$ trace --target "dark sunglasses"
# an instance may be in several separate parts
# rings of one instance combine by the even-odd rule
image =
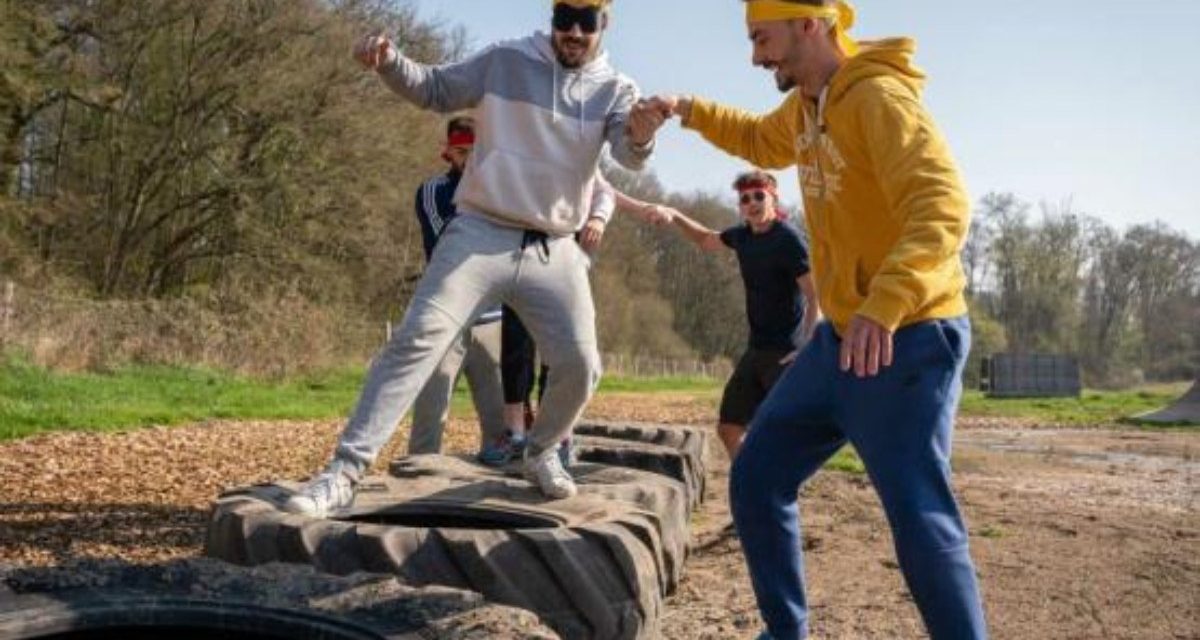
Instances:
[[[752,201],[760,203],[766,201],[766,192],[759,190],[749,192],[743,192],[739,199],[740,205],[749,205]]]
[[[556,31],[569,32],[575,25],[579,26],[581,32],[588,34],[596,33],[600,29],[601,11],[595,7],[577,7],[563,3],[556,3],[553,10],[552,25]]]

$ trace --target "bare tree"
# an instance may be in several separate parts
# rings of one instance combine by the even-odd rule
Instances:
[[[1195,306],[1196,293],[1200,288],[1200,247],[1185,235],[1167,228],[1162,224],[1134,226],[1125,237],[1137,259],[1131,261],[1136,284],[1136,314],[1142,337],[1141,361],[1151,377],[1168,379],[1183,375],[1193,366],[1200,348],[1188,330],[1200,321],[1200,308]]]

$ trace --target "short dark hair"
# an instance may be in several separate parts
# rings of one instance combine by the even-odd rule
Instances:
[[[777,180],[773,175],[763,170],[756,169],[739,174],[733,184],[734,190],[741,191],[745,189],[764,186],[772,190],[777,188]]]
[[[462,133],[474,135],[475,131],[475,123],[474,118],[467,116],[459,116],[451,119],[447,124],[446,133],[448,137],[457,133]]]

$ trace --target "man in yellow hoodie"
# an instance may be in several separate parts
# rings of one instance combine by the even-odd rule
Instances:
[[[961,373],[971,341],[959,254],[969,225],[969,200],[947,145],[920,100],[924,74],[912,65],[913,40],[901,39],[857,43],[847,35],[855,14],[847,2],[832,0],[750,0],[745,3],[754,64],[771,71],[786,100],[772,113],[756,115],[689,96],[657,97],[636,108],[679,117],[717,147],[767,169],[798,166],[820,306],[828,319],[761,405],[731,472],[731,506],[767,631],[762,638],[805,639],[808,625],[796,497],[798,488],[847,442],[856,448],[883,503],[892,531],[901,569],[932,638],[960,640],[986,638],[986,626],[965,526],[951,490],[949,459],[954,417],[961,391]]]

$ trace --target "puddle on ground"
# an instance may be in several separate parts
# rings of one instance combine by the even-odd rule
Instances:
[[[1173,473],[1196,477],[1200,483],[1200,438],[1196,439],[1195,445],[1175,442],[1173,446],[1162,446],[1153,438],[1132,438],[1125,434],[1116,434],[1104,432],[1031,430],[981,431],[964,430],[956,433],[955,446],[1004,453],[1023,454],[1042,458],[1064,460],[1090,466],[1131,468],[1150,474]]]

